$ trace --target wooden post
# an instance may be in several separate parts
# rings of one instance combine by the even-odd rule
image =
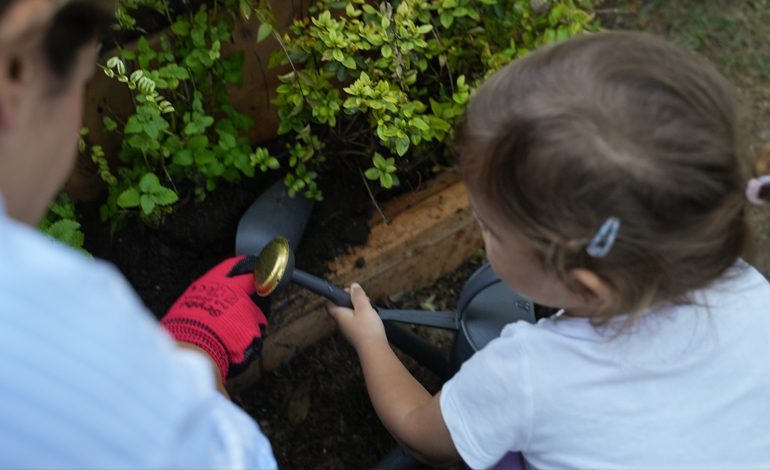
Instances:
[[[333,260],[329,266],[328,281],[344,287],[354,281],[361,283],[371,298],[376,300],[396,293],[415,290],[429,284],[439,277],[455,269],[483,246],[481,235],[474,222],[464,187],[456,172],[449,172],[429,182],[420,190],[393,201],[383,208],[389,219],[388,225],[375,219],[371,225],[371,233],[367,244]],[[256,382],[267,371],[273,370],[290,360],[301,351],[334,331],[335,325],[325,311],[325,299],[293,285],[274,297],[271,321],[261,358],[239,377],[228,384],[233,391],[242,390]]]

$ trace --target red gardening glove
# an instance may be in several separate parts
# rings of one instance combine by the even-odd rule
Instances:
[[[190,343],[207,352],[217,365],[224,385],[226,378],[234,376],[246,369],[247,365],[259,354],[268,321],[263,311],[251,297],[255,292],[253,277],[255,258],[240,256],[227,259],[193,282],[172,306],[161,322],[177,341]]]

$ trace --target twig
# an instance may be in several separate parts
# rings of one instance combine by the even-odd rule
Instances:
[[[382,218],[385,224],[388,225],[390,222],[378,204],[367,182],[364,174],[360,167],[358,169],[365,187],[366,188],[371,200],[373,203],[376,209]]]
[[[370,158],[370,154],[367,154],[366,152],[351,150],[340,150],[335,152],[333,152],[339,155],[351,155],[363,157]]]
[[[620,14],[631,15],[635,14],[634,12],[630,11],[626,11],[622,9],[618,8],[605,8],[603,9],[598,9],[594,10],[595,13],[600,14]]]
[[[174,191],[174,192],[178,194],[179,192],[165,165],[162,165],[163,170]]]
[[[447,64],[446,69],[449,76],[449,83],[451,92],[453,95],[455,91],[454,86],[454,81],[452,72],[450,67]],[[433,25],[434,26],[432,30],[434,36],[441,46],[442,40],[440,36],[437,31],[437,26]]]

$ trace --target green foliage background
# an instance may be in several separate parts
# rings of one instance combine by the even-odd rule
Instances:
[[[343,2],[324,0],[312,3],[309,16],[295,21],[288,34],[276,36],[283,48],[272,57],[271,64],[291,65],[291,72],[282,76],[276,102],[281,120],[279,134],[293,135],[288,166],[298,175],[306,174],[329,158],[354,158],[368,179],[378,181],[382,187],[389,188],[399,183],[399,178],[425,160],[440,161],[446,148],[445,143],[474,89],[490,74],[512,60],[543,44],[564,39],[585,30],[595,29],[590,2],[567,0],[544,1],[514,0],[405,0],[379,3],[363,0]],[[311,178],[294,178],[290,171],[285,182],[291,190],[319,200],[321,195]],[[268,25],[270,18],[263,3],[259,13]]]
[[[367,178],[387,190],[417,168],[434,167],[438,172],[446,156],[452,130],[474,90],[490,73],[535,48],[596,27],[588,0],[474,0],[314,1],[303,18],[297,18],[286,34],[279,34],[269,0],[213,0],[191,12],[175,13],[169,0],[119,0],[115,27],[141,33],[135,44],[122,48],[101,67],[105,74],[129,89],[135,110],[127,117],[108,112],[102,123],[105,131],[117,134],[121,142],[118,155],[107,155],[99,143],[90,141],[88,128],[83,130],[80,149],[96,163],[109,192],[100,212],[115,230],[136,217],[149,225],[158,225],[180,200],[193,196],[200,201],[223,180],[235,183],[258,172],[281,171],[289,192],[318,200],[324,198],[316,180],[327,159],[346,159]],[[222,45],[232,43],[235,25],[254,16],[260,21],[256,41],[272,38],[281,46],[269,60],[269,67],[283,66],[291,71],[281,76],[275,101],[285,148],[274,155],[267,148],[253,145],[246,136],[253,120],[234,109],[227,90],[243,83],[243,51],[223,55]],[[171,25],[151,42],[133,15],[142,10],[157,12]]]

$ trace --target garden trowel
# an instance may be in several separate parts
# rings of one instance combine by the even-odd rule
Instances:
[[[242,216],[237,227],[235,246],[235,255],[258,255],[266,245],[276,237],[281,236],[287,239],[292,250],[296,250],[311,214],[314,202],[299,195],[290,197],[282,181],[278,180],[256,199]]]

